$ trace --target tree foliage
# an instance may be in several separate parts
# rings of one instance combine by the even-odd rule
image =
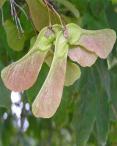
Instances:
[[[18,102],[14,103],[11,100],[11,92],[4,85],[0,77],[0,146],[13,146],[11,145],[20,146],[117,146],[117,93],[116,89],[117,85],[117,50],[116,43],[111,53],[106,50],[107,55],[109,55],[106,60],[100,59],[105,57],[102,50],[100,57],[100,52],[97,50],[92,50],[96,57],[94,66],[87,65],[89,60],[86,62],[87,52],[84,57],[85,64],[77,60],[80,65],[78,66],[72,62],[76,61],[72,52],[69,52],[69,56],[73,61],[69,59],[66,69],[65,85],[72,85],[70,86],[65,86],[63,92],[61,104],[54,116],[49,119],[37,118],[32,114],[31,106],[34,100],[37,95],[43,84],[49,85],[49,90],[60,82],[65,73],[63,72],[58,83],[49,80],[45,80],[48,74],[50,66],[52,61],[53,55],[52,51],[47,51],[48,57],[45,58],[45,54],[41,54],[35,49],[40,39],[38,41],[38,33],[40,33],[44,27],[49,25],[49,14],[53,25],[54,24],[61,24],[58,15],[59,12],[62,20],[65,24],[72,23],[78,24],[82,28],[85,30],[95,30],[109,28],[113,29],[117,32],[117,1],[115,0],[59,0],[51,1],[54,6],[58,13],[48,10],[47,6],[40,0],[20,0],[22,1],[14,0],[0,0],[0,67],[0,71],[6,66],[10,64],[14,67],[17,63],[16,61],[20,59],[22,64],[26,65],[27,77],[24,78],[23,72],[15,74],[16,78],[12,84],[17,85],[17,89],[19,89],[22,78],[27,80],[27,84],[23,83],[26,90],[20,93],[21,98]],[[38,72],[40,57],[45,59],[39,74],[35,74],[34,80],[36,81],[33,87],[32,82],[28,77],[31,77],[30,71]],[[42,39],[41,48],[50,47],[49,41],[53,40],[53,34],[52,37],[45,41],[45,38]],[[107,33],[106,38],[107,44],[106,49],[112,42],[112,38]],[[81,38],[79,42],[80,45],[91,50],[90,45],[86,45]],[[55,68],[54,73],[59,69],[60,59],[58,64],[55,63],[56,57],[54,63]],[[19,108],[20,108],[21,112],[19,117],[13,112]],[[60,37],[57,37],[57,43],[60,43],[61,49],[63,47],[64,43],[59,42]],[[20,65],[15,68],[17,72],[21,66]],[[29,56],[33,63],[30,65]],[[61,59],[63,69],[64,67],[63,60]],[[26,85],[31,85],[29,90]],[[81,54],[84,48],[81,47]],[[60,52],[55,53],[61,56]],[[97,34],[98,34],[98,31],[93,31]],[[92,37],[96,40],[98,37]],[[101,58],[97,59],[97,55]],[[27,59],[26,62],[21,61]],[[72,77],[68,77],[70,73]],[[105,36],[102,35],[103,40]],[[44,109],[41,107],[40,111]],[[37,66],[34,66],[35,62]],[[8,82],[7,78],[5,82]],[[84,67],[88,66],[92,67]],[[7,69],[6,73],[8,73]]]

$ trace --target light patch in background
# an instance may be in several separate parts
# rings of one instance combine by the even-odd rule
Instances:
[[[6,120],[8,116],[9,115],[5,112],[3,115],[3,119]]]
[[[11,109],[13,114],[15,114],[17,118],[20,118],[21,116],[23,105],[22,103],[18,104],[19,105],[12,104]]]
[[[69,131],[63,128],[62,130],[61,128],[61,133],[64,138],[69,142],[73,141],[72,140],[71,133],[70,135]]]
[[[26,103],[25,106],[26,111],[29,111],[30,109],[30,104],[28,103]]]
[[[18,92],[16,92],[12,91],[11,94],[11,99],[12,103],[17,103],[21,101],[21,94]]]
[[[22,117],[21,116],[23,108],[24,105],[27,112],[28,111],[30,110],[30,106],[29,103],[26,103],[25,106],[21,100],[21,94],[18,92],[16,92],[12,91],[11,94],[11,98],[12,104],[11,108],[12,114],[14,114],[16,116],[16,120],[14,122],[15,125],[22,129],[23,133],[24,132],[28,129],[29,125],[29,123],[26,117],[23,121],[23,128],[22,126],[22,122],[21,124],[22,120]]]
[[[22,132],[23,131],[24,132],[28,129],[29,125],[29,123],[26,117],[23,122]],[[20,127],[22,126],[21,123],[21,119],[18,119],[17,123],[19,128]]]

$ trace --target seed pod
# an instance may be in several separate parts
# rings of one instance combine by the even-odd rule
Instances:
[[[66,74],[65,81],[64,85],[66,86],[70,86],[70,85],[74,84],[75,81],[79,79],[81,74],[80,67],[76,64],[72,62],[69,60],[67,62]],[[53,57],[53,52],[51,51],[49,51],[46,57],[45,62],[50,68],[52,63]]]
[[[105,29],[93,31],[92,29],[92,31],[86,30],[83,29],[82,32],[82,34],[78,42],[78,45],[82,46],[89,51],[94,52],[95,52],[96,55],[103,59],[107,58],[107,57],[112,50],[115,42],[116,40],[116,34],[114,30],[110,29]]]
[[[93,65],[96,61],[98,57],[95,53],[89,51],[82,47],[78,46],[75,46],[77,47],[72,47],[74,48],[70,49],[68,55],[72,61],[76,62],[82,66],[83,67],[89,67]]]
[[[69,40],[69,41],[74,40],[72,44],[69,42],[71,45],[68,55],[72,61],[74,61],[78,63],[82,66],[84,67],[88,67],[92,66],[95,62],[97,60],[98,56],[103,59],[107,58],[107,57],[112,50],[113,47],[116,40],[116,35],[115,31],[111,29],[93,30],[87,30],[79,28],[77,31],[77,28],[75,33],[75,31],[73,32],[71,31],[72,34],[70,39]],[[69,29],[67,30],[69,31],[71,27],[71,24],[69,24],[67,25]],[[74,28],[72,23],[72,29]],[[72,39],[75,38],[76,40]],[[74,37],[75,35],[76,37],[76,38]],[[78,36],[79,33],[79,38]]]
[[[78,43],[78,39],[79,41],[82,31],[82,30],[77,24],[71,23],[67,25],[66,28],[67,33],[68,37],[67,36],[69,44],[72,45],[77,45]]]
[[[50,70],[46,79],[39,93],[34,101],[32,105],[32,110],[33,114],[37,117],[48,118],[52,117],[58,108],[59,107],[62,95],[64,84],[66,69],[67,60],[68,46],[67,41],[64,36],[62,32],[60,32],[57,36],[55,44],[55,51],[54,56]]]
[[[81,75],[81,71],[79,66],[74,63],[70,61],[67,61],[67,67],[66,72],[66,76],[64,85],[67,86],[68,86],[72,85],[75,81],[79,79]]]
[[[42,30],[37,38],[37,39],[34,45],[30,51],[22,58],[16,62],[13,63],[2,70],[1,75],[3,81],[6,87],[11,90],[20,92],[28,89],[34,84],[37,79],[39,72],[44,61],[46,55],[49,49],[51,49],[51,47],[55,38],[55,35],[53,31],[49,32],[48,36],[45,34],[48,33],[48,29],[47,27]]]

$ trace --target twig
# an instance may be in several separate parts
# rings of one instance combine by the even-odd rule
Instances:
[[[62,19],[60,15],[57,11],[52,4],[50,4],[47,0],[43,0],[46,5],[48,5],[48,6],[58,17],[60,21],[60,23],[64,29],[64,23],[63,25]]]
[[[14,1],[15,6],[19,8],[23,13],[26,18],[28,19],[28,17],[26,13],[23,8]]]
[[[23,13],[26,17],[27,18],[28,18],[25,12],[14,0],[10,0],[11,12],[11,16],[12,14],[13,21],[15,21],[17,29],[19,32],[24,33],[24,31],[21,25],[21,23],[16,10],[15,6],[19,8]]]

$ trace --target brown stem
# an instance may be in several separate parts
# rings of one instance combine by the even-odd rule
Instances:
[[[52,4],[50,4],[47,0],[43,0],[43,1],[48,7],[49,8],[58,16],[60,23],[64,29],[64,25],[62,19],[60,15],[57,11]]]

